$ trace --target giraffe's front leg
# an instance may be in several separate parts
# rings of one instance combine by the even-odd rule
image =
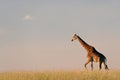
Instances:
[[[85,69],[87,69],[87,66],[86,68],[87,64],[91,61],[89,59],[84,65]]]
[[[91,70],[93,70],[93,61],[91,61]]]

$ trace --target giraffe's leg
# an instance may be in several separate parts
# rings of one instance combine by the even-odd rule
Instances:
[[[84,65],[85,69],[87,69],[86,65],[91,61],[89,59]]]
[[[107,65],[104,61],[103,63],[106,70],[109,70]]]
[[[102,62],[99,62],[99,70],[101,70],[102,66],[101,68]]]
[[[91,70],[93,70],[93,61],[91,61]]]

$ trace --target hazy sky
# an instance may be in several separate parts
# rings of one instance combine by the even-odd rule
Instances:
[[[108,66],[111,68],[115,69],[119,69],[120,65],[120,45],[120,9],[120,0],[85,0],[0,0],[0,55],[0,71],[4,71],[27,70],[39,70],[70,69],[83,69],[83,64],[87,61],[86,56],[86,52],[77,41],[73,42],[70,41],[75,32],[77,34],[87,42],[92,45],[96,47],[95,48],[106,56],[108,60]],[[88,67],[90,67],[89,64]],[[97,68],[97,66],[94,67]]]

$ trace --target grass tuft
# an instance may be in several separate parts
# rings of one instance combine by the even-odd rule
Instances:
[[[110,71],[112,70],[108,71],[55,71],[39,72],[10,72],[0,73],[0,80],[120,80],[120,70],[115,71],[115,70]]]

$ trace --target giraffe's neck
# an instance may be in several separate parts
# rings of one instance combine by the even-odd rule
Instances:
[[[77,35],[78,40],[80,43],[84,48],[87,52],[90,52],[93,47],[94,46],[92,46],[88,44],[82,39],[78,36]]]

